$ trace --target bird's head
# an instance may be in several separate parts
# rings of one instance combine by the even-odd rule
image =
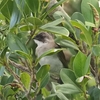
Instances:
[[[46,32],[42,32],[38,34],[34,37],[34,42],[35,40],[36,44],[43,43],[41,44],[48,43],[54,40],[51,34],[50,34]]]

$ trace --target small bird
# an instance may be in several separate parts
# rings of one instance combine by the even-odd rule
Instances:
[[[68,64],[70,60],[71,56],[71,52],[70,54],[69,50],[65,50],[67,51],[62,51],[56,54],[51,55],[43,57],[44,58],[41,58],[39,62],[41,66],[44,65],[49,64],[50,66],[50,77],[55,80],[59,80],[59,76],[60,70],[64,67],[68,68]],[[37,45],[36,49],[36,53],[37,57],[39,57],[45,52],[51,49],[59,48],[61,47],[57,44],[56,44],[54,39],[52,35],[46,32],[42,32],[40,33],[34,37],[34,40]]]

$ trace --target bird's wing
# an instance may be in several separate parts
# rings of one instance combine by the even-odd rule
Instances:
[[[70,60],[71,56],[71,55],[70,51],[66,49],[67,50],[61,51],[58,53],[58,56],[64,67],[64,68],[68,68],[68,64]],[[60,45],[57,44],[56,48],[61,48]]]

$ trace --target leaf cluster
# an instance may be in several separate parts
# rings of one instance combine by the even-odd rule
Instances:
[[[99,85],[100,87],[100,33],[100,17],[99,19],[100,10],[98,0],[81,0],[81,12],[76,12],[71,15],[73,16],[68,16],[68,14],[62,10],[53,12],[60,5],[67,0],[60,0],[54,4],[51,8],[47,8],[50,4],[50,0],[0,0],[0,100],[81,100],[79,99],[86,100],[100,100],[99,92],[100,93]],[[50,65],[39,66],[39,60],[45,56],[52,55],[66,49],[69,49],[73,57],[70,59],[69,68],[62,68],[59,74],[62,82],[62,84],[55,82],[50,79]],[[35,54],[36,45],[33,40],[33,39],[40,31],[44,31],[52,33],[55,37],[55,41],[63,48],[59,49],[52,49],[42,54],[38,59]],[[51,89],[49,90],[47,89],[47,85],[51,82]],[[52,13],[53,20],[50,16],[51,12]]]

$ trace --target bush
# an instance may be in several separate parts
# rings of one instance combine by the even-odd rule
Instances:
[[[100,34],[99,23],[100,20],[99,15],[100,10],[98,0],[82,0],[81,5],[81,12],[75,12],[70,16],[62,9],[64,8],[59,7],[65,0],[60,0],[52,6],[53,7],[48,8],[49,0],[31,0],[33,1],[27,0],[1,0],[0,7],[0,64],[0,99],[3,100],[81,100],[98,100],[100,99],[99,95],[100,91],[99,87],[100,83],[100,37],[99,32]],[[44,31],[49,32],[55,35],[55,40],[61,47],[65,49],[69,48],[73,56],[72,57],[69,64],[69,68],[65,68],[61,69],[60,73],[60,77],[63,83],[61,84],[51,81],[52,85],[52,91],[49,91],[46,86],[50,80],[50,74],[49,72],[50,66],[46,65],[39,67],[39,62],[41,58],[47,55],[51,55],[64,49],[55,50],[51,50],[45,53],[39,58],[36,57],[35,52],[36,45],[33,40],[34,36],[36,36],[40,31]],[[58,7],[60,10],[58,12]]]

